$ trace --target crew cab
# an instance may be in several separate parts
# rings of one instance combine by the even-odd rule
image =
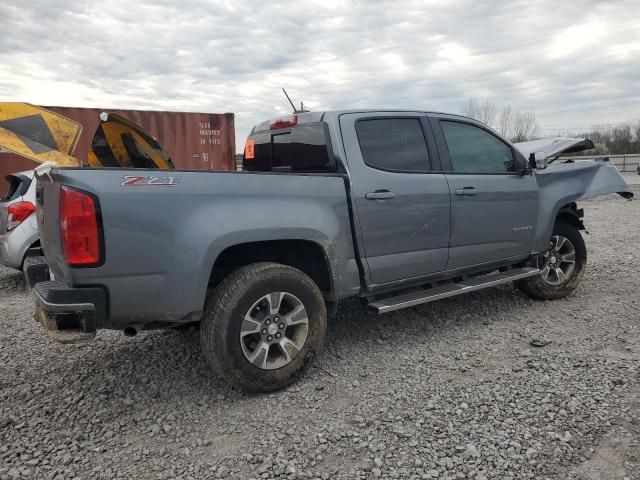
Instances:
[[[324,347],[327,315],[335,315],[341,300],[358,296],[379,314],[513,281],[524,293],[539,299],[557,299],[574,292],[585,272],[587,255],[582,235],[583,213],[576,201],[613,192],[630,199],[633,194],[613,165],[599,161],[536,167],[537,153],[527,159],[515,146],[482,123],[460,116],[420,110],[299,112],[255,125],[246,143],[242,172],[99,168],[55,168],[39,173],[36,192],[38,226],[46,263],[28,267],[25,274],[35,296],[37,315],[47,331],[60,341],[89,340],[100,329],[119,329],[130,335],[142,330],[173,327],[199,321],[204,355],[217,372],[232,383],[250,391],[271,391],[289,385]]]

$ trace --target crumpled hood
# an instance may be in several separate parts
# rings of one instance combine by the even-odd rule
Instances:
[[[546,153],[546,158],[556,157],[562,154],[575,153],[594,148],[594,144],[591,140],[584,138],[551,137],[547,138],[517,143],[513,145],[528,158],[531,153],[542,152]]]

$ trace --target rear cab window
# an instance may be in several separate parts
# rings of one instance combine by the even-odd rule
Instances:
[[[292,127],[251,133],[247,141],[243,158],[243,170],[252,171],[275,172],[336,172],[336,164],[330,146],[330,140],[327,127],[324,122],[313,122],[300,124]]]

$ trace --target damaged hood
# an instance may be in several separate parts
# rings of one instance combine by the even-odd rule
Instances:
[[[119,115],[106,113],[100,113],[100,123],[94,135],[86,163],[72,156],[82,132],[82,125],[73,120],[40,107],[25,103],[11,102],[0,102],[0,150],[4,149],[40,163],[49,162],[60,167],[76,167],[84,163],[94,167],[146,168],[169,169],[175,168],[169,154],[158,141],[137,124]]]
[[[563,154],[575,153],[594,148],[594,144],[591,140],[584,138],[552,137],[548,138],[540,139],[525,142],[515,143],[514,146],[528,158],[531,153],[541,152],[545,152],[545,158],[551,158],[559,156]]]

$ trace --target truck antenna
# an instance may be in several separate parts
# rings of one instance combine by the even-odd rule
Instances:
[[[299,113],[299,112],[296,108],[293,102],[292,101],[284,88],[282,88],[282,90],[284,93],[286,97],[293,109],[294,114],[295,113]]]
[[[290,104],[293,109],[293,113],[296,114],[301,113],[308,112],[308,110],[305,110],[303,101],[300,104],[300,109],[297,109],[292,101],[284,88],[281,88]]]

